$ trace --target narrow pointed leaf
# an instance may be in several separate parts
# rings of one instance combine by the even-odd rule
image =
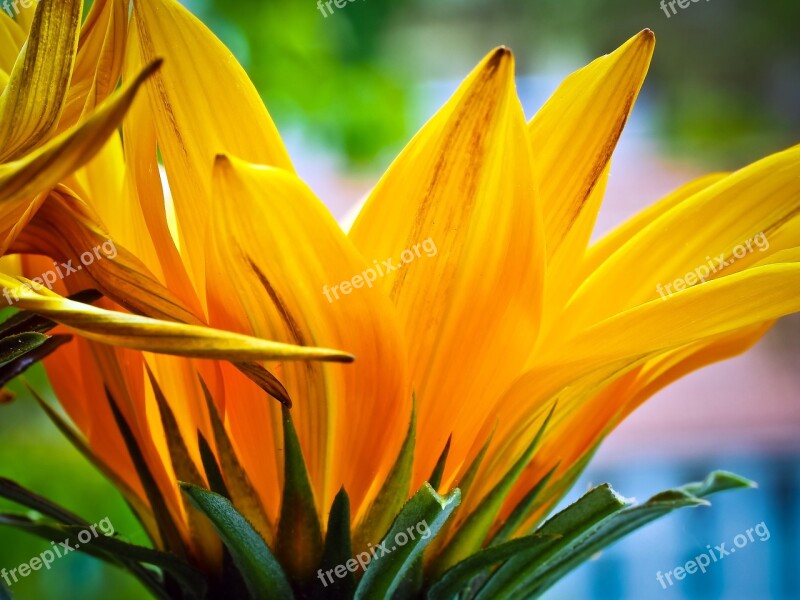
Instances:
[[[353,559],[350,525],[350,503],[346,492],[343,487],[335,498],[330,511],[323,555],[320,568],[323,574],[318,585],[316,581],[311,597],[315,600],[347,600],[352,599],[356,588],[356,579],[353,573],[348,570],[345,576],[341,578],[332,574],[328,577],[327,572],[333,570],[340,565],[346,565],[347,561]]]
[[[549,482],[559,465],[555,465],[525,496],[517,505],[498,531],[492,538],[491,543],[493,545],[505,542],[510,539],[523,523],[532,511],[534,505]]]
[[[443,451],[428,481],[434,489],[438,490],[441,484],[442,477],[444,472],[452,441],[452,434],[448,439]]]
[[[32,491],[27,489],[13,481],[5,478],[0,478],[0,496],[34,510],[62,524],[84,526],[89,525],[86,521],[81,518],[70,511],[56,504],[44,497]]]
[[[381,490],[369,508],[365,518],[356,531],[354,537],[354,548],[358,551],[363,551],[371,541],[379,538],[389,527],[405,501],[407,497],[412,475],[416,437],[416,400],[413,405],[410,421],[406,436],[397,458]]]
[[[456,489],[447,496],[441,496],[426,482],[421,489],[406,503],[381,543],[381,547],[387,549],[384,555],[382,550],[368,567],[356,591],[355,600],[369,600],[381,598],[390,598],[419,558],[432,539],[436,536],[461,500],[460,490]],[[427,536],[420,533],[418,527],[425,524]]]
[[[529,463],[544,433],[555,410],[556,406],[554,405],[540,427],[532,442],[493,489],[483,498],[478,506],[468,516],[448,544],[437,561],[435,572],[442,573],[449,568],[467,556],[477,551],[482,545],[509,492],[512,488],[523,471]]]
[[[294,596],[287,578],[280,565],[273,555],[266,543],[245,517],[234,508],[230,501],[215,493],[182,482],[181,488],[198,509],[208,517],[231,554],[236,565],[241,573],[254,600],[293,600]]]
[[[32,333],[38,339],[45,338],[44,342],[0,367],[0,387],[4,386],[11,380],[25,372],[28,368],[41,361],[63,345],[71,341],[72,336],[66,335],[44,336]]]
[[[284,482],[280,516],[276,544],[276,554],[296,587],[310,580],[313,572],[321,557],[319,553],[323,543],[322,532],[318,517],[313,493],[301,447],[289,410],[284,407],[283,412],[284,460]]]
[[[0,363],[6,363],[26,354],[41,346],[48,340],[49,337],[36,332],[27,332],[5,337],[0,340]]]
[[[100,535],[92,539],[90,544],[105,551],[110,555],[135,562],[152,565],[172,575],[182,588],[188,592],[190,598],[201,599],[205,597],[207,583],[203,574],[187,563],[175,557],[171,554],[128,543],[111,536]],[[69,526],[63,528],[66,532],[76,535],[85,529],[83,527]]]

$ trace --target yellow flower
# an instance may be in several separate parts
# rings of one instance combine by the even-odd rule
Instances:
[[[513,513],[513,535],[527,534],[570,486],[602,438],[652,393],[693,369],[744,351],[778,318],[800,309],[800,148],[788,149],[740,170],[693,181],[638,215],[595,245],[588,244],[617,141],[639,91],[653,52],[654,36],[648,29],[568,78],[529,123],[514,90],[514,59],[507,48],[496,48],[470,73],[453,97],[419,132],[378,182],[349,233],[345,233],[294,171],[278,132],[248,78],[227,49],[175,0],[134,0],[121,78],[132,83],[145,66],[163,58],[124,118],[122,130],[70,185],[56,188],[15,240],[17,250],[64,259],[111,238],[120,250],[117,259],[97,261],[63,283],[62,294],[92,287],[135,314],[198,325],[294,346],[340,348],[356,357],[355,363],[267,362],[293,401],[290,426],[283,409],[239,369],[228,364],[150,354],[77,339],[45,362],[58,397],[102,467],[117,480],[158,545],[212,570],[220,562],[220,542],[177,488],[178,479],[213,487],[214,466],[203,446],[208,443],[234,504],[272,547],[293,583],[313,578],[321,557],[323,532],[340,488],[349,496],[356,552],[380,541],[407,498],[429,480],[442,493],[460,487],[462,504],[425,553],[426,575],[434,577],[486,545]],[[768,250],[753,252],[664,299],[657,288],[707,264],[709,255],[730,259],[734,248],[760,234],[769,240]],[[312,516],[287,502],[305,482],[288,472],[295,428],[312,495]],[[24,307],[69,322],[60,308],[49,314],[39,298]],[[435,256],[403,259],[427,241],[435,246]],[[146,336],[145,322],[130,322],[126,333]],[[170,196],[161,188],[159,152],[169,181]],[[46,261],[28,260],[28,273],[38,273]],[[389,258],[399,267],[371,276]],[[324,290],[344,281],[335,300]],[[537,452],[531,443],[542,432]]]

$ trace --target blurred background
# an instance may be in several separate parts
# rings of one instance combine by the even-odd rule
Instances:
[[[339,219],[358,203],[414,132],[443,104],[469,70],[492,48],[503,43],[515,50],[520,95],[529,118],[570,72],[611,51],[645,26],[655,30],[657,51],[645,87],[615,154],[606,201],[597,224],[598,235],[692,177],[708,170],[731,170],[800,141],[800,3],[783,0],[710,0],[691,4],[668,18],[656,0],[358,0],[324,17],[313,0],[183,0],[185,4],[217,33],[249,71],[287,142],[298,170]],[[800,317],[782,320],[749,354],[691,375],[647,402],[608,439],[567,502],[593,484],[609,481],[623,494],[643,500],[658,491],[701,478],[716,467],[731,470],[758,481],[760,488],[716,497],[713,507],[681,512],[632,535],[584,566],[546,595],[546,599],[783,600],[800,598],[800,580],[796,575],[800,544]],[[146,541],[117,493],[62,439],[18,383],[16,400],[0,407],[0,476],[12,478],[96,522],[106,517],[133,542]],[[108,598],[109,588],[121,600],[146,597],[136,583],[93,560],[72,553],[46,574],[36,573],[12,587],[18,600],[55,598],[53,590],[81,589],[85,600]],[[729,548],[735,536],[764,521],[771,539],[752,543],[719,563],[664,590],[656,580],[656,571],[669,571],[724,541]],[[47,548],[48,543],[4,529],[0,533],[0,567],[12,568]],[[39,390],[48,389],[43,372],[37,367],[27,377]]]

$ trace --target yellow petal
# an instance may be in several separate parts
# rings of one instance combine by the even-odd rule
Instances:
[[[37,150],[14,162],[0,165],[0,232],[3,236],[3,244],[0,250],[5,251],[13,240],[7,237],[8,232],[13,228],[28,208],[34,196],[53,187],[63,178],[92,158],[118,126],[141,84],[160,66],[156,61],[143,70],[137,78],[107,101],[94,115],[79,126],[60,135]]]
[[[598,59],[568,77],[530,122],[529,129],[536,178],[541,197],[548,256],[552,257],[563,244],[571,245],[566,252],[581,255],[588,242],[600,202],[587,203],[601,175],[606,168],[646,75],[655,45],[655,38],[651,30],[644,30],[614,52]]]
[[[128,17],[128,2],[124,0],[94,0],[80,33],[74,71],[67,97],[65,109],[59,124],[59,131],[65,130],[90,113],[115,90],[120,78],[124,55]]]
[[[215,169],[215,208],[213,221],[213,252],[208,259],[209,302],[212,325],[293,344],[340,347],[356,355],[356,363],[348,366],[281,364],[280,377],[295,402],[292,414],[322,513],[343,484],[347,488],[355,516],[371,491],[377,491],[396,456],[402,442],[410,414],[411,394],[405,378],[405,350],[391,303],[381,291],[363,279],[372,265],[361,257],[324,206],[294,174],[277,168],[256,166],[220,156]],[[256,426],[246,403],[230,403],[227,417],[249,467],[263,474],[265,429]],[[335,291],[340,282],[357,279],[361,280],[347,294]],[[282,448],[276,448],[276,463],[280,463]],[[275,410],[274,423],[279,424],[280,413]],[[347,461],[347,456],[359,456],[359,461]],[[259,402],[257,396],[245,402]]]
[[[319,348],[303,347],[257,339],[239,334],[198,326],[158,320],[99,308],[64,298],[52,292],[37,282],[30,282],[22,278],[18,280],[0,273],[0,282],[4,287],[4,293],[8,302],[22,309],[30,310],[65,325],[88,339],[120,347],[179,356],[237,361],[260,360],[330,360],[344,362],[352,360],[351,356],[343,352]]]
[[[82,0],[41,0],[38,4],[28,40],[10,75],[10,79],[0,99],[0,162],[15,159],[39,145],[56,127],[63,108],[74,64],[80,24]]]
[[[655,298],[666,297],[679,286],[671,287],[676,279],[685,279],[690,284],[699,283],[697,276],[686,276],[702,267],[707,279],[724,277],[760,260],[764,246],[771,253],[786,247],[797,246],[800,240],[781,235],[782,245],[769,241],[800,216],[800,146],[763,159],[721,180],[678,204],[655,219],[620,247],[590,275],[573,297],[562,319],[568,329],[561,335],[567,335],[619,312]],[[721,262],[729,262],[735,250],[749,242],[750,248],[741,259],[734,258],[735,265],[722,267]],[[760,233],[766,237],[766,244],[755,239]]]
[[[20,50],[24,44],[27,36],[25,32],[19,25],[4,12],[0,10],[0,70],[10,74],[15,64]]]
[[[480,426],[480,416],[490,413],[498,395],[519,372],[534,343],[539,325],[544,265],[544,244],[526,124],[515,90],[513,57],[507,48],[498,48],[484,59],[440,112],[418,133],[377,185],[349,234],[366,259],[379,265],[389,259],[402,267],[379,279],[379,284],[390,294],[404,323],[419,411],[419,428],[417,439],[416,484],[429,475],[451,432],[453,439],[450,455],[457,465],[468,451]],[[437,252],[419,252],[425,242]]]
[[[204,289],[205,236],[212,205],[211,182],[214,159],[217,154],[227,153],[255,163],[291,169],[291,163],[274,125],[257,92],[244,71],[230,52],[206,27],[175,0],[134,0],[134,21],[138,29],[139,51],[145,63],[162,56],[166,64],[148,89],[151,102],[151,116],[156,126],[158,141],[176,207],[181,246],[197,289]]]

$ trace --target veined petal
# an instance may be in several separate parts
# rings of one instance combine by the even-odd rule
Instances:
[[[292,166],[275,127],[257,92],[244,71],[227,48],[198,20],[175,0],[134,0],[134,12],[141,55],[145,63],[158,56],[165,58],[165,66],[149,88],[152,112],[156,127],[159,147],[163,158],[176,208],[181,247],[197,290],[204,289],[204,263],[207,225],[212,208],[211,179],[215,155],[227,153],[255,163],[276,166],[291,170]]]
[[[78,45],[74,71],[67,96],[65,109],[59,124],[59,132],[69,128],[91,112],[114,91],[120,79],[124,55],[128,20],[128,2],[124,0],[95,0],[81,29]]]
[[[451,464],[460,464],[472,444],[482,416],[492,411],[492,403],[519,372],[538,334],[544,269],[544,243],[526,122],[514,88],[513,56],[507,48],[498,48],[484,59],[440,112],[418,133],[375,188],[349,235],[364,256],[371,261],[407,262],[416,247],[418,258],[378,280],[398,307],[410,347],[409,360],[418,401],[419,421],[414,486],[428,476],[452,431]],[[421,243],[433,244],[436,256],[419,254]]]
[[[83,0],[39,0],[28,40],[11,73],[9,81],[0,99],[0,163],[17,158],[39,145],[56,127],[63,108],[74,65]]]
[[[613,53],[599,58],[568,77],[529,123],[530,141],[534,158],[534,169],[541,198],[548,257],[552,257],[565,243],[568,247],[562,251],[580,256],[588,243],[600,202],[588,203],[591,193],[609,162],[648,70],[655,44],[655,35],[647,29],[632,38]]]
[[[31,198],[52,188],[63,178],[90,160],[100,149],[119,124],[142,83],[159,68],[160,62],[154,62],[142,71],[136,79],[105,102],[92,117],[73,129],[63,133],[32,153],[17,161],[0,165],[0,241],[0,250],[4,253],[13,240],[7,236],[31,205]]]
[[[356,363],[345,366],[282,363],[277,372],[295,402],[292,413],[321,513],[328,507],[343,484],[347,488],[356,515],[371,493],[378,492],[402,442],[411,410],[411,393],[406,381],[405,349],[389,298],[365,278],[370,265],[359,254],[324,207],[294,174],[277,168],[255,166],[232,158],[218,157],[215,169],[215,206],[213,222],[213,250],[208,258],[208,292],[211,324],[292,344],[339,346],[356,355]],[[262,473],[265,468],[264,441],[270,422],[256,425],[246,403],[229,403],[227,417],[249,471]],[[353,281],[360,280],[347,294],[336,292],[342,281]],[[273,408],[272,425],[280,424],[280,413]],[[277,462],[282,465],[281,450],[276,448]],[[247,402],[259,401],[251,396]]]
[[[29,282],[23,278],[15,279],[0,273],[0,281],[9,299],[12,295],[16,306],[35,312],[67,326],[86,338],[107,344],[126,348],[180,356],[238,361],[261,360],[329,360],[343,362],[350,362],[353,357],[343,352],[319,348],[303,347],[257,339],[239,334],[198,326],[158,320],[99,308],[64,298],[35,282]]]
[[[678,278],[685,278],[690,286],[699,277],[686,275],[701,267],[707,272],[706,279],[725,277],[757,261],[765,255],[752,242],[761,232],[768,242],[800,217],[800,145],[763,159],[721,180],[678,204],[654,220],[620,247],[589,276],[570,301],[562,320],[569,325],[565,336],[626,309],[659,297],[665,297],[674,290],[664,287]],[[734,258],[735,266],[721,266],[717,258],[729,263],[734,249],[749,242],[751,247],[743,256]],[[798,245],[798,239],[781,235],[782,245],[767,243],[769,252]]]

